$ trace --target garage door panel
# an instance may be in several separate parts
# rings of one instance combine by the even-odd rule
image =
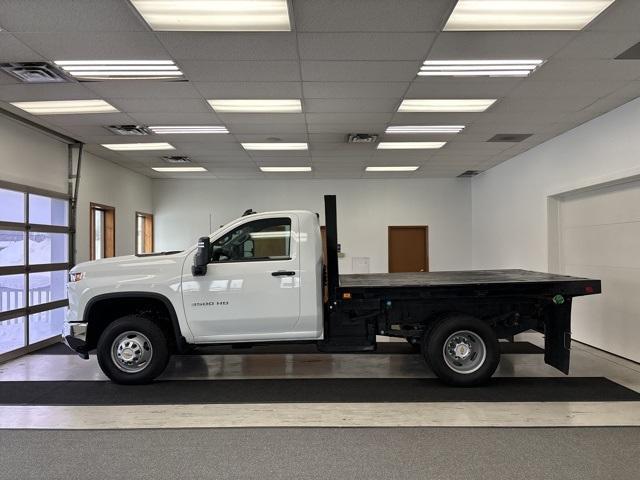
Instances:
[[[635,361],[640,362],[640,350],[636,347],[639,339],[637,335],[640,319],[637,314],[640,310],[640,272],[636,269],[596,267],[573,267],[568,269],[567,274],[599,278],[602,280],[603,295],[575,298],[573,309],[573,322],[572,329],[574,338],[578,340],[602,349],[607,350]],[[615,345],[616,351],[612,350]]]
[[[575,298],[572,316],[572,331],[575,339],[640,363],[640,349],[636,348],[640,337],[640,182],[633,182],[564,198],[560,201],[560,272],[571,275],[601,279],[603,293],[599,295]]]
[[[563,225],[569,227],[640,221],[640,189],[637,182],[624,184],[579,194],[563,200],[562,205]]]
[[[562,246],[562,261],[566,264],[589,265],[599,265],[640,268],[640,221],[631,223],[603,224],[590,226],[567,228],[563,229],[561,238]]]

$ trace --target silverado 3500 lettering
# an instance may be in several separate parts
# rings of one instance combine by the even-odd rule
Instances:
[[[498,340],[531,329],[545,333],[545,362],[568,374],[569,369],[571,306],[573,297],[600,293],[600,281],[519,270],[339,275],[335,196],[325,196],[326,254],[324,261],[319,216],[309,211],[288,211],[248,214],[224,226],[185,251],[113,258],[79,264],[70,271],[69,306],[63,334],[66,344],[86,360],[89,351],[96,349],[100,367],[113,382],[128,384],[148,383],[163,372],[171,355],[191,352],[199,346],[215,344],[255,344],[273,342],[315,343],[322,352],[375,351],[377,334],[403,338],[417,347],[437,376],[451,385],[476,385],[487,381],[497,368],[500,354]]]

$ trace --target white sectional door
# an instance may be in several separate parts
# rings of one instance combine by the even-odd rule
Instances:
[[[640,239],[640,180],[567,196],[561,200],[559,212],[559,260],[562,273],[602,279],[603,294],[575,299],[573,314],[573,337],[577,340],[640,363]]]

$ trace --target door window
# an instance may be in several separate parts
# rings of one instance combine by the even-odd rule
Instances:
[[[291,218],[270,218],[257,220],[243,224],[215,241],[212,245],[211,262],[244,261],[275,260],[290,259]]]

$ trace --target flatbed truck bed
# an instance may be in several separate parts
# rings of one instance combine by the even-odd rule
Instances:
[[[329,296],[324,315],[325,340],[319,342],[318,349],[331,352],[376,350],[376,335],[402,337],[421,350],[427,361],[441,378],[453,384],[468,385],[480,383],[490,376],[471,370],[461,358],[471,355],[493,355],[494,366],[486,367],[487,362],[481,362],[492,374],[498,362],[497,339],[508,338],[528,330],[535,330],[545,334],[545,362],[565,373],[569,371],[571,332],[571,305],[574,297],[601,293],[600,280],[523,270],[491,270],[356,274],[340,275],[338,271],[335,196],[325,196],[327,252],[327,284]],[[474,341],[483,346],[475,351]],[[449,324],[456,328],[447,330]]]

